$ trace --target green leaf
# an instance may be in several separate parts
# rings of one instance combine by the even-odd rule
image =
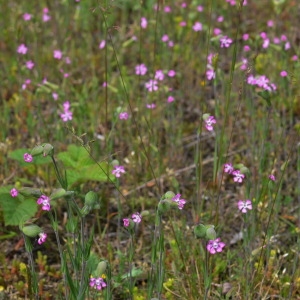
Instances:
[[[29,166],[33,164],[36,165],[40,165],[50,163],[52,162],[51,158],[48,156],[45,157],[41,155],[33,157],[33,161],[30,163],[25,162],[23,157],[25,153],[30,153],[30,150],[22,148],[13,151],[9,153],[8,157],[17,161],[18,161],[21,166]]]
[[[266,90],[256,93],[265,100],[266,100],[268,106],[271,107],[271,95],[269,91]]]
[[[115,177],[111,175],[112,167],[106,162],[97,163],[92,159],[87,151],[83,147],[74,145],[70,145],[66,152],[62,152],[58,154],[58,158],[62,161],[67,171],[68,186],[70,186],[88,181],[107,181],[107,174],[113,182],[115,181]]]
[[[24,221],[24,218],[29,219],[35,215],[37,211],[37,207],[36,200],[32,199],[25,198],[20,194],[14,198],[11,196],[9,192],[3,193],[3,191],[0,195],[0,206],[2,207],[5,225],[5,226],[12,225],[18,226],[20,222]]]

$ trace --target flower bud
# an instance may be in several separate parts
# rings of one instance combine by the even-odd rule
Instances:
[[[44,148],[43,151],[43,155],[44,157],[48,155],[53,156],[54,148],[51,144],[47,143],[42,147]]]
[[[25,226],[22,229],[22,231],[26,236],[31,237],[36,237],[38,234],[42,232],[42,229],[38,226],[34,224],[29,225]]]
[[[144,210],[146,211],[142,211],[141,214],[142,217],[147,216],[150,214],[148,210]]]
[[[24,196],[25,197],[32,197],[39,198],[42,194],[42,193],[39,189],[26,187],[24,187],[18,190],[20,194]]]
[[[42,154],[43,152],[43,146],[39,145],[37,146],[36,146],[31,150],[31,154],[32,156],[36,156]]]
[[[206,113],[202,115],[202,117],[204,121],[208,119],[210,116],[211,115]]]
[[[59,189],[54,190],[51,194],[49,198],[51,199],[49,200],[54,200],[60,198],[61,198],[67,194],[67,193],[63,188],[59,188]]]
[[[97,277],[101,277],[103,273],[104,274],[105,272],[107,267],[107,263],[106,261],[103,261],[99,262],[95,272],[95,276]]]
[[[204,238],[206,237],[206,233],[207,229],[205,225],[201,224],[199,224],[195,226],[194,229],[194,233],[196,236],[196,237],[200,238]]]
[[[92,209],[98,202],[99,198],[98,194],[92,191],[89,191],[85,196],[85,205],[90,206]]]
[[[214,225],[207,225],[206,228],[206,235],[207,239],[211,240],[215,240],[216,238],[216,232],[214,228]]]
[[[161,200],[158,205],[158,210],[160,214],[163,214],[169,211],[170,209],[170,202],[166,200]]]
[[[169,191],[164,194],[164,199],[172,199],[175,195],[175,193],[171,191]]]

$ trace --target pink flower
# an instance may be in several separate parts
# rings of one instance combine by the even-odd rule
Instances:
[[[249,45],[245,45],[243,48],[243,49],[245,52],[249,52],[251,49]]]
[[[213,124],[217,123],[216,122],[215,118],[213,116],[209,116],[208,118],[204,120],[205,122],[205,126],[208,131],[213,131]]]
[[[58,100],[58,94],[54,92],[53,91],[52,96],[55,101]]]
[[[198,12],[202,12],[203,10],[203,6],[199,5],[198,7],[197,5],[197,10]]]
[[[292,56],[291,60],[292,58],[292,61],[297,61],[298,59],[297,55],[293,55],[295,56]]]
[[[141,214],[137,212],[133,214],[132,215],[132,221],[136,223],[140,223],[142,218]]]
[[[156,108],[156,104],[154,103],[150,103],[152,104],[146,104],[146,106],[148,109],[152,109]]]
[[[89,282],[90,287],[94,288],[95,289],[100,290],[104,289],[107,285],[104,281],[104,279],[100,277],[96,278],[92,277],[91,279],[90,277],[90,284]]]
[[[226,163],[224,166],[224,172],[230,174],[234,171],[234,169],[231,163]]]
[[[178,206],[178,207],[181,211],[186,203],[186,200],[185,199],[181,199],[181,194],[176,194],[172,199],[172,201],[176,202]]]
[[[169,39],[168,35],[164,34],[166,35],[163,35],[161,40],[164,42],[167,42]]]
[[[27,85],[31,83],[31,80],[30,79],[26,79],[24,83],[22,84],[22,88],[24,91],[27,87]]]
[[[18,195],[18,190],[15,188],[14,188],[10,190],[10,193],[12,197],[17,197]]]
[[[32,162],[33,158],[32,155],[31,155],[27,153],[25,153],[23,157],[25,162],[29,162],[28,163]]]
[[[153,79],[149,80],[149,81],[145,83],[145,87],[147,88],[149,92],[157,91],[158,90],[157,81],[155,80],[151,80]]]
[[[210,80],[215,79],[216,75],[214,70],[212,69],[207,69],[206,74],[207,79]]]
[[[224,21],[224,17],[223,16],[219,16],[217,19],[217,22],[223,22]]]
[[[168,96],[167,101],[169,103],[171,103],[175,101],[175,98],[172,96]]]
[[[147,67],[143,64],[139,64],[141,65],[137,65],[135,68],[135,71],[136,75],[145,75],[147,72]]]
[[[17,53],[25,55],[27,53],[28,49],[25,45],[26,44],[23,44],[19,45],[19,46],[17,50]]]
[[[173,47],[174,46],[174,42],[170,40],[168,43],[168,47]]]
[[[99,49],[103,49],[105,47],[106,43],[106,41],[104,40],[102,40],[99,45]]]
[[[123,223],[124,227],[128,227],[130,223],[129,219],[128,218],[124,218],[123,221]]]
[[[171,11],[171,7],[169,6],[165,6],[164,9],[165,14],[166,13],[170,13]]]
[[[200,22],[196,22],[193,26],[193,28],[192,26],[193,30],[197,32],[198,31],[202,31],[202,24]]]
[[[164,78],[164,74],[162,70],[157,70],[155,73],[155,79],[162,81]]]
[[[122,120],[127,120],[129,115],[128,114],[127,112],[121,112],[119,115],[119,119]]]
[[[118,178],[120,177],[122,173],[126,173],[125,172],[124,166],[122,166],[116,165],[112,171],[112,174],[116,176]]]
[[[243,33],[242,39],[245,41],[249,39],[249,34],[245,33],[244,35]]]
[[[72,120],[72,115],[74,114],[70,111],[66,111],[62,113],[61,112],[60,116],[63,121],[64,122],[68,122],[66,121]]]
[[[47,238],[47,234],[43,232],[39,233],[38,245],[39,243],[40,245],[45,242]]]
[[[289,50],[291,47],[289,42],[286,42],[285,46],[284,47],[285,50]]]
[[[281,41],[287,41],[287,39],[286,35],[281,35]]]
[[[272,174],[270,174],[269,177],[270,180],[275,181],[276,179],[274,175]]]
[[[42,18],[43,22],[47,22],[51,19],[51,15],[50,17],[47,13],[44,13]]]
[[[222,30],[218,28],[214,28],[213,32],[215,36],[216,35],[217,36],[221,34],[222,32]]]
[[[267,48],[268,48],[270,43],[269,39],[265,39],[262,45],[262,48],[266,49]]]
[[[26,63],[26,67],[30,70],[33,69],[33,68],[35,64],[30,60],[31,61],[27,61]]]
[[[239,200],[238,203],[238,209],[243,213],[247,213],[247,210],[252,210],[252,202],[249,200],[244,200],[246,201]]]
[[[68,109],[70,109],[70,105],[69,101],[67,101],[63,103],[64,112],[60,114],[61,119],[65,122],[69,121],[67,120],[72,120],[73,113]]]
[[[71,64],[71,59],[69,57],[65,57],[65,60],[66,64]]]
[[[225,36],[221,38],[220,41],[220,47],[222,48],[226,47],[224,48],[228,48],[232,43],[233,42],[232,39],[231,39],[226,36]]]
[[[207,251],[208,249],[209,253],[214,254],[218,252],[222,252],[223,248],[225,247],[225,243],[221,242],[220,239],[220,238],[218,238],[214,240],[210,240],[207,245]]]
[[[31,19],[32,15],[28,13],[24,13],[23,16],[23,20],[25,21],[29,21]]]
[[[280,38],[276,37],[275,36],[273,40],[274,44],[280,44]]]
[[[143,29],[147,28],[147,19],[144,17],[141,18],[141,23],[140,23],[142,28],[145,28]]]
[[[51,206],[50,205],[50,198],[45,195],[42,195],[38,198],[37,203],[37,204],[42,205],[42,210],[50,211]]]
[[[62,51],[58,50],[54,50],[53,53],[53,57],[56,59],[60,60],[62,57]]]
[[[289,74],[287,72],[283,70],[283,71],[280,72],[280,76],[283,77],[285,77]]]
[[[186,25],[186,21],[182,21],[178,24],[182,27],[185,27]]]
[[[256,80],[256,85],[263,88],[268,85],[269,81],[269,79],[264,75],[257,77]]]
[[[267,40],[267,34],[265,32],[261,32],[260,35],[261,38],[265,40],[266,38]]]
[[[184,1],[181,5],[182,8],[186,8],[187,7],[187,3],[185,2]]]
[[[232,172],[232,173],[234,177],[233,179],[235,183],[236,182],[242,183],[245,177],[246,176],[239,171],[240,170],[236,170]]]
[[[169,70],[168,73],[169,78],[170,77],[174,77],[176,74],[177,73],[173,70]]]
[[[274,25],[274,21],[272,20],[268,20],[267,23],[268,28],[269,27],[273,27]]]

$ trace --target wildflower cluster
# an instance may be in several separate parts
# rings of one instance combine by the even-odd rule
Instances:
[[[123,219],[123,223],[124,227],[129,227],[131,224],[131,226],[135,224],[132,223],[137,223],[137,224],[141,222],[142,218],[142,215],[138,212],[132,214],[131,219],[129,218],[125,218]]]
[[[224,172],[230,174],[234,175],[233,176],[234,183],[235,182],[240,183],[242,183],[245,177],[245,175],[239,170],[235,170],[232,165],[231,163],[226,163],[224,166]]]
[[[73,114],[70,110],[70,105],[69,101],[67,101],[63,103],[63,111],[64,109],[63,113],[60,114],[60,116],[63,121],[64,122],[68,122],[66,121],[72,120]]]

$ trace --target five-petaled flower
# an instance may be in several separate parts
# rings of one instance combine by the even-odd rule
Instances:
[[[214,240],[209,240],[208,244],[207,245],[207,250],[212,254],[214,254],[218,252],[222,252],[223,248],[225,247],[225,243],[221,242],[220,239],[220,238],[218,238]]]
[[[21,54],[25,55],[27,53],[28,49],[25,45],[26,44],[23,44],[19,45],[19,46],[17,50],[18,53]]]
[[[130,223],[129,218],[125,218],[124,217],[123,222],[124,227],[128,227]]]
[[[133,214],[132,215],[132,221],[136,223],[140,223],[142,218],[141,214],[137,212]]]
[[[205,126],[208,131],[213,131],[213,124],[217,123],[216,122],[215,118],[213,116],[209,116],[206,120],[205,118]]]
[[[234,171],[234,169],[231,163],[226,163],[224,166],[224,172],[230,174]]]
[[[38,197],[37,204],[42,205],[42,210],[50,211],[51,206],[50,205],[50,198],[45,195],[41,195],[39,199]]]
[[[128,114],[127,112],[121,112],[119,115],[119,119],[122,120],[127,120],[129,115]]]
[[[136,75],[145,75],[147,72],[147,67],[143,64],[139,64],[141,65],[137,65],[135,68],[135,71]]]
[[[245,177],[246,176],[239,171],[240,170],[236,170],[231,173],[235,176],[234,177],[233,179],[235,183],[236,182],[242,183]]]
[[[226,47],[224,48],[228,48],[231,44],[233,42],[232,39],[231,39],[226,36],[225,36],[221,38],[220,41],[220,47],[222,48]]]
[[[23,157],[25,162],[29,162],[27,163],[32,162],[33,158],[32,155],[28,154],[30,153],[25,153]]]
[[[60,60],[62,57],[63,56],[62,51],[58,50],[54,50],[53,53],[53,57],[56,59]]]
[[[105,283],[103,278],[99,277],[97,278],[91,277],[90,280],[90,284],[89,282],[90,287],[94,288],[98,290],[101,290],[107,286],[106,283]]]
[[[121,173],[125,173],[125,171],[124,166],[120,166],[118,165],[113,167],[115,168],[112,170],[112,174],[116,176],[118,179],[121,175]]]
[[[181,211],[186,203],[186,200],[184,199],[180,199],[181,195],[182,194],[176,194],[172,199],[172,201],[176,202],[178,206],[178,207]]]
[[[247,210],[252,210],[252,202],[249,200],[244,200],[246,201],[240,200],[238,202],[238,209],[243,213],[247,213]]]
[[[40,245],[45,242],[47,238],[47,234],[43,232],[42,231],[39,235],[38,244],[40,244]]]
[[[14,188],[10,190],[10,193],[12,197],[17,197],[18,195],[18,190],[15,188]]]

